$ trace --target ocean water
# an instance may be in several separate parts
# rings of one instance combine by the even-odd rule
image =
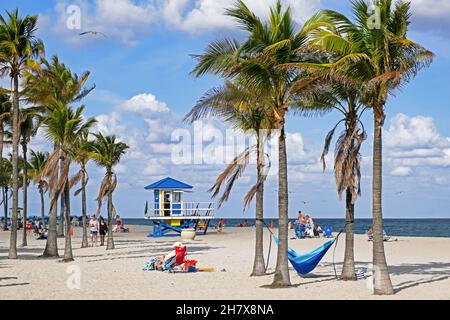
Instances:
[[[384,229],[388,235],[393,236],[433,237],[450,237],[450,219],[384,219]],[[345,224],[345,219],[320,219],[318,218],[313,221],[322,227],[331,226],[335,232],[338,232],[344,228]],[[372,225],[372,219],[356,219],[355,222],[354,229],[356,234],[365,234],[366,230]],[[144,219],[124,219],[124,224],[135,225],[145,225],[152,226],[152,222]],[[228,219],[225,218],[226,223],[226,227],[236,226],[244,221],[245,218],[239,219],[232,218]],[[276,227],[279,221],[275,219],[268,219],[264,221],[269,225],[272,220]],[[255,219],[246,219],[251,225],[255,225]],[[211,221],[211,226],[214,226],[220,219],[218,219]],[[292,218],[290,221],[294,221]]]

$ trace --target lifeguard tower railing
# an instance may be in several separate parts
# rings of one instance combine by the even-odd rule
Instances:
[[[167,203],[163,203],[159,204],[151,203],[144,218],[151,220],[162,220],[185,219],[197,220],[210,219],[214,219],[215,203],[211,202],[190,202],[176,203],[171,202]]]

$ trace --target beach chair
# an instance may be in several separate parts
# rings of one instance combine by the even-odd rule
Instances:
[[[334,235],[332,235],[333,229],[331,226],[326,226],[325,230],[324,231],[324,237],[329,238],[330,238]]]

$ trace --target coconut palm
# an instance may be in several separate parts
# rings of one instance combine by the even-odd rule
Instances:
[[[41,172],[44,168],[50,154],[46,152],[42,152],[31,150],[30,168],[29,173],[29,178],[34,181]],[[45,216],[45,203],[44,196],[47,191],[49,187],[47,182],[45,179],[41,179],[36,182],[40,196],[41,208],[41,222],[44,228],[46,227]]]
[[[73,260],[70,231],[70,197],[69,174],[71,162],[75,154],[78,140],[84,134],[95,124],[95,119],[90,119],[84,120],[83,116],[84,106],[80,106],[75,110],[60,103],[52,106],[53,112],[44,120],[45,128],[45,134],[48,139],[54,143],[57,147],[49,157],[41,173],[35,178],[35,182],[42,180],[45,176],[49,185],[57,186],[52,191],[50,205],[50,212],[54,211],[57,205],[58,198],[64,192],[65,198],[65,212],[66,226],[65,249],[63,261],[67,262]],[[59,162],[62,159],[63,168],[62,173],[58,178]]]
[[[360,119],[366,108],[362,103],[360,97],[360,91],[355,88],[353,89],[335,83],[329,90],[323,94],[331,107],[341,113],[342,118],[326,136],[324,148],[321,158],[324,170],[326,169],[326,157],[329,151],[330,146],[336,131],[341,124],[343,124],[344,129],[337,139],[336,143],[334,159],[334,171],[337,190],[340,200],[345,192],[346,196],[346,236],[345,253],[342,273],[340,279],[345,280],[356,280],[356,275],[354,263],[354,234],[353,227],[354,223],[355,203],[358,197],[361,193],[361,175],[360,166],[361,160],[360,149],[362,144],[367,138],[363,123]]]
[[[289,286],[290,282],[287,253],[288,249],[288,196],[286,138],[285,126],[286,116],[290,109],[296,107],[303,92],[313,90],[315,82],[318,77],[301,68],[289,68],[290,64],[297,63],[299,67],[301,62],[305,64],[314,63],[319,55],[308,52],[308,44],[309,32],[314,26],[308,20],[300,30],[296,31],[293,22],[290,8],[284,9],[280,0],[270,11],[269,21],[265,22],[254,14],[241,0],[237,0],[233,8],[226,10],[226,14],[234,19],[238,24],[248,35],[247,39],[242,43],[233,39],[218,40],[211,43],[204,54],[195,56],[198,62],[192,73],[198,77],[208,73],[215,74],[228,79],[239,79],[240,83],[245,83],[257,95],[268,95],[272,98],[270,107],[274,121],[272,128],[279,130],[278,145],[279,178],[278,195],[279,227],[279,242],[276,269],[272,286]]]
[[[382,129],[385,118],[385,108],[390,94],[413,79],[418,72],[432,63],[433,53],[407,38],[407,34],[411,16],[410,3],[405,1],[379,0],[374,1],[380,12],[380,25],[374,25],[369,8],[373,4],[363,0],[352,0],[352,8],[354,22],[338,12],[332,11],[321,11],[323,25],[317,32],[315,42],[330,53],[339,57],[331,67],[331,72],[337,75],[342,75],[362,84],[364,103],[372,108],[374,123],[373,160],[373,230],[374,234],[373,249],[374,281],[374,293],[380,295],[394,293],[388,270],[383,243],[382,196]]]
[[[252,276],[260,276],[266,274],[263,251],[263,225],[262,221],[264,216],[263,202],[264,196],[264,184],[267,174],[264,170],[265,162],[264,142],[270,132],[271,125],[273,121],[268,114],[268,108],[269,102],[261,96],[256,96],[244,86],[236,83],[227,82],[223,87],[211,89],[197,103],[185,119],[191,123],[203,118],[218,117],[239,131],[250,134],[256,138],[256,146],[249,147],[236,157],[218,177],[214,185],[209,191],[213,192],[213,197],[218,195],[223,184],[227,184],[218,204],[219,208],[228,199],[235,182],[243,173],[249,161],[250,156],[256,153],[257,163],[257,181],[246,196],[244,200],[244,208],[249,205],[254,196],[256,196],[256,218],[255,229],[256,233],[255,254]]]
[[[80,139],[77,142],[75,155],[74,156],[74,160],[80,165],[80,170],[71,178],[70,183],[70,188],[77,184],[81,181],[81,187],[75,193],[75,197],[81,193],[82,199],[82,214],[83,228],[82,241],[81,248],[88,248],[87,223],[87,215],[86,188],[89,178],[86,167],[88,163],[91,159],[89,149],[88,134],[86,133],[81,135]]]
[[[36,38],[37,24],[38,17],[28,15],[23,18],[19,17],[19,11],[6,12],[6,16],[0,15],[0,73],[9,75],[11,79],[12,111],[12,132],[13,136],[12,143],[12,160],[13,172],[12,176],[13,186],[12,190],[13,194],[12,201],[12,227],[10,239],[10,247],[8,259],[17,259],[17,224],[19,179],[18,162],[19,126],[19,78],[29,66],[33,64],[33,59],[43,54],[44,47],[42,41]]]
[[[82,75],[75,74],[64,64],[60,62],[57,56],[53,56],[51,60],[41,59],[41,65],[34,65],[32,69],[27,72],[25,76],[25,87],[24,94],[28,102],[40,108],[42,115],[40,121],[45,123],[45,118],[49,116],[57,105],[69,105],[79,101],[92,91],[96,86],[86,87],[86,82],[88,81],[90,73],[85,71]],[[49,214],[49,231],[44,256],[58,256],[57,241],[58,232],[57,227],[57,206],[53,206]],[[55,185],[50,184],[50,193],[53,194]],[[61,228],[63,219],[63,209],[61,212],[60,226]],[[58,179],[58,169],[53,179]],[[54,151],[59,147],[55,144]],[[64,231],[59,229],[60,235]]]
[[[107,198],[108,226],[108,231],[107,250],[111,250],[115,248],[114,243],[112,230],[113,216],[115,209],[113,203],[113,193],[117,185],[117,176],[112,169],[120,162],[121,158],[126,152],[129,146],[122,142],[118,142],[115,135],[105,136],[99,133],[94,135],[95,139],[89,142],[90,157],[92,158],[97,165],[105,168],[106,172],[105,176],[101,183],[97,199],[98,204],[97,217],[100,216],[103,201]]]
[[[22,188],[23,194],[22,198],[23,202],[23,218],[24,226],[27,220],[28,206],[28,183],[29,185],[28,176],[28,172],[29,164],[27,160],[28,145],[30,141],[31,137],[35,136],[38,128],[35,122],[36,112],[35,108],[30,108],[21,110],[19,117],[20,139],[20,144],[22,147],[22,154],[23,162],[22,171],[23,177]],[[27,238],[26,227],[23,230],[23,240],[22,245],[23,247],[27,246]]]

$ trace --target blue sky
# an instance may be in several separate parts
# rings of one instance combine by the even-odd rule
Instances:
[[[95,91],[82,102],[87,105],[87,115],[99,119],[98,129],[107,134],[114,134],[131,145],[130,152],[116,169],[119,176],[119,185],[114,199],[119,213],[126,217],[142,218],[145,202],[151,196],[143,187],[166,176],[172,176],[195,186],[195,192],[188,195],[186,201],[208,201],[210,196],[206,192],[225,165],[176,165],[171,162],[171,151],[174,146],[171,135],[177,129],[193,130],[180,121],[205,91],[221,83],[219,79],[212,77],[196,79],[189,74],[196,62],[189,55],[201,52],[211,40],[225,36],[240,38],[244,35],[221,13],[233,0],[78,0],[64,1],[0,0],[2,12],[18,7],[22,13],[39,14],[39,37],[45,41],[47,57],[55,54],[75,72],[91,71],[90,84],[96,83]],[[450,217],[450,137],[450,105],[448,101],[450,61],[450,3],[445,0],[412,0],[413,13],[410,37],[434,52],[437,56],[431,68],[423,71],[406,87],[389,100],[387,108],[388,116],[385,127],[384,180],[384,217]],[[290,185],[290,214],[293,218],[299,207],[316,217],[343,217],[343,205],[337,196],[331,170],[322,173],[319,161],[324,137],[338,119],[337,114],[329,114],[323,117],[310,119],[288,116],[288,138]],[[357,216],[363,218],[371,216],[371,116],[368,112],[364,119],[369,136],[363,148],[363,195],[357,204]],[[300,24],[316,10],[323,8],[335,9],[349,15],[349,1],[335,0],[286,0],[292,7],[296,22]],[[253,207],[242,213],[242,198],[254,178],[254,166],[249,166],[248,173],[236,187],[229,202],[218,211],[217,215],[226,217],[253,216]],[[269,177],[266,188],[266,215],[273,218],[277,215],[276,177]],[[92,213],[96,210],[95,195],[102,173],[100,168],[90,165],[89,209]],[[81,30],[69,30],[66,25],[68,17],[66,10],[71,4],[81,7]],[[266,13],[271,0],[247,0],[248,5],[260,15]],[[219,122],[209,121],[205,124],[207,132],[224,131],[225,127]],[[40,134],[33,143],[33,149],[48,149],[48,144]],[[79,32],[93,30],[104,32],[108,37],[90,35],[80,37]],[[38,197],[33,194],[30,200],[32,209],[38,209]],[[79,213],[79,199],[75,199],[73,213]]]

